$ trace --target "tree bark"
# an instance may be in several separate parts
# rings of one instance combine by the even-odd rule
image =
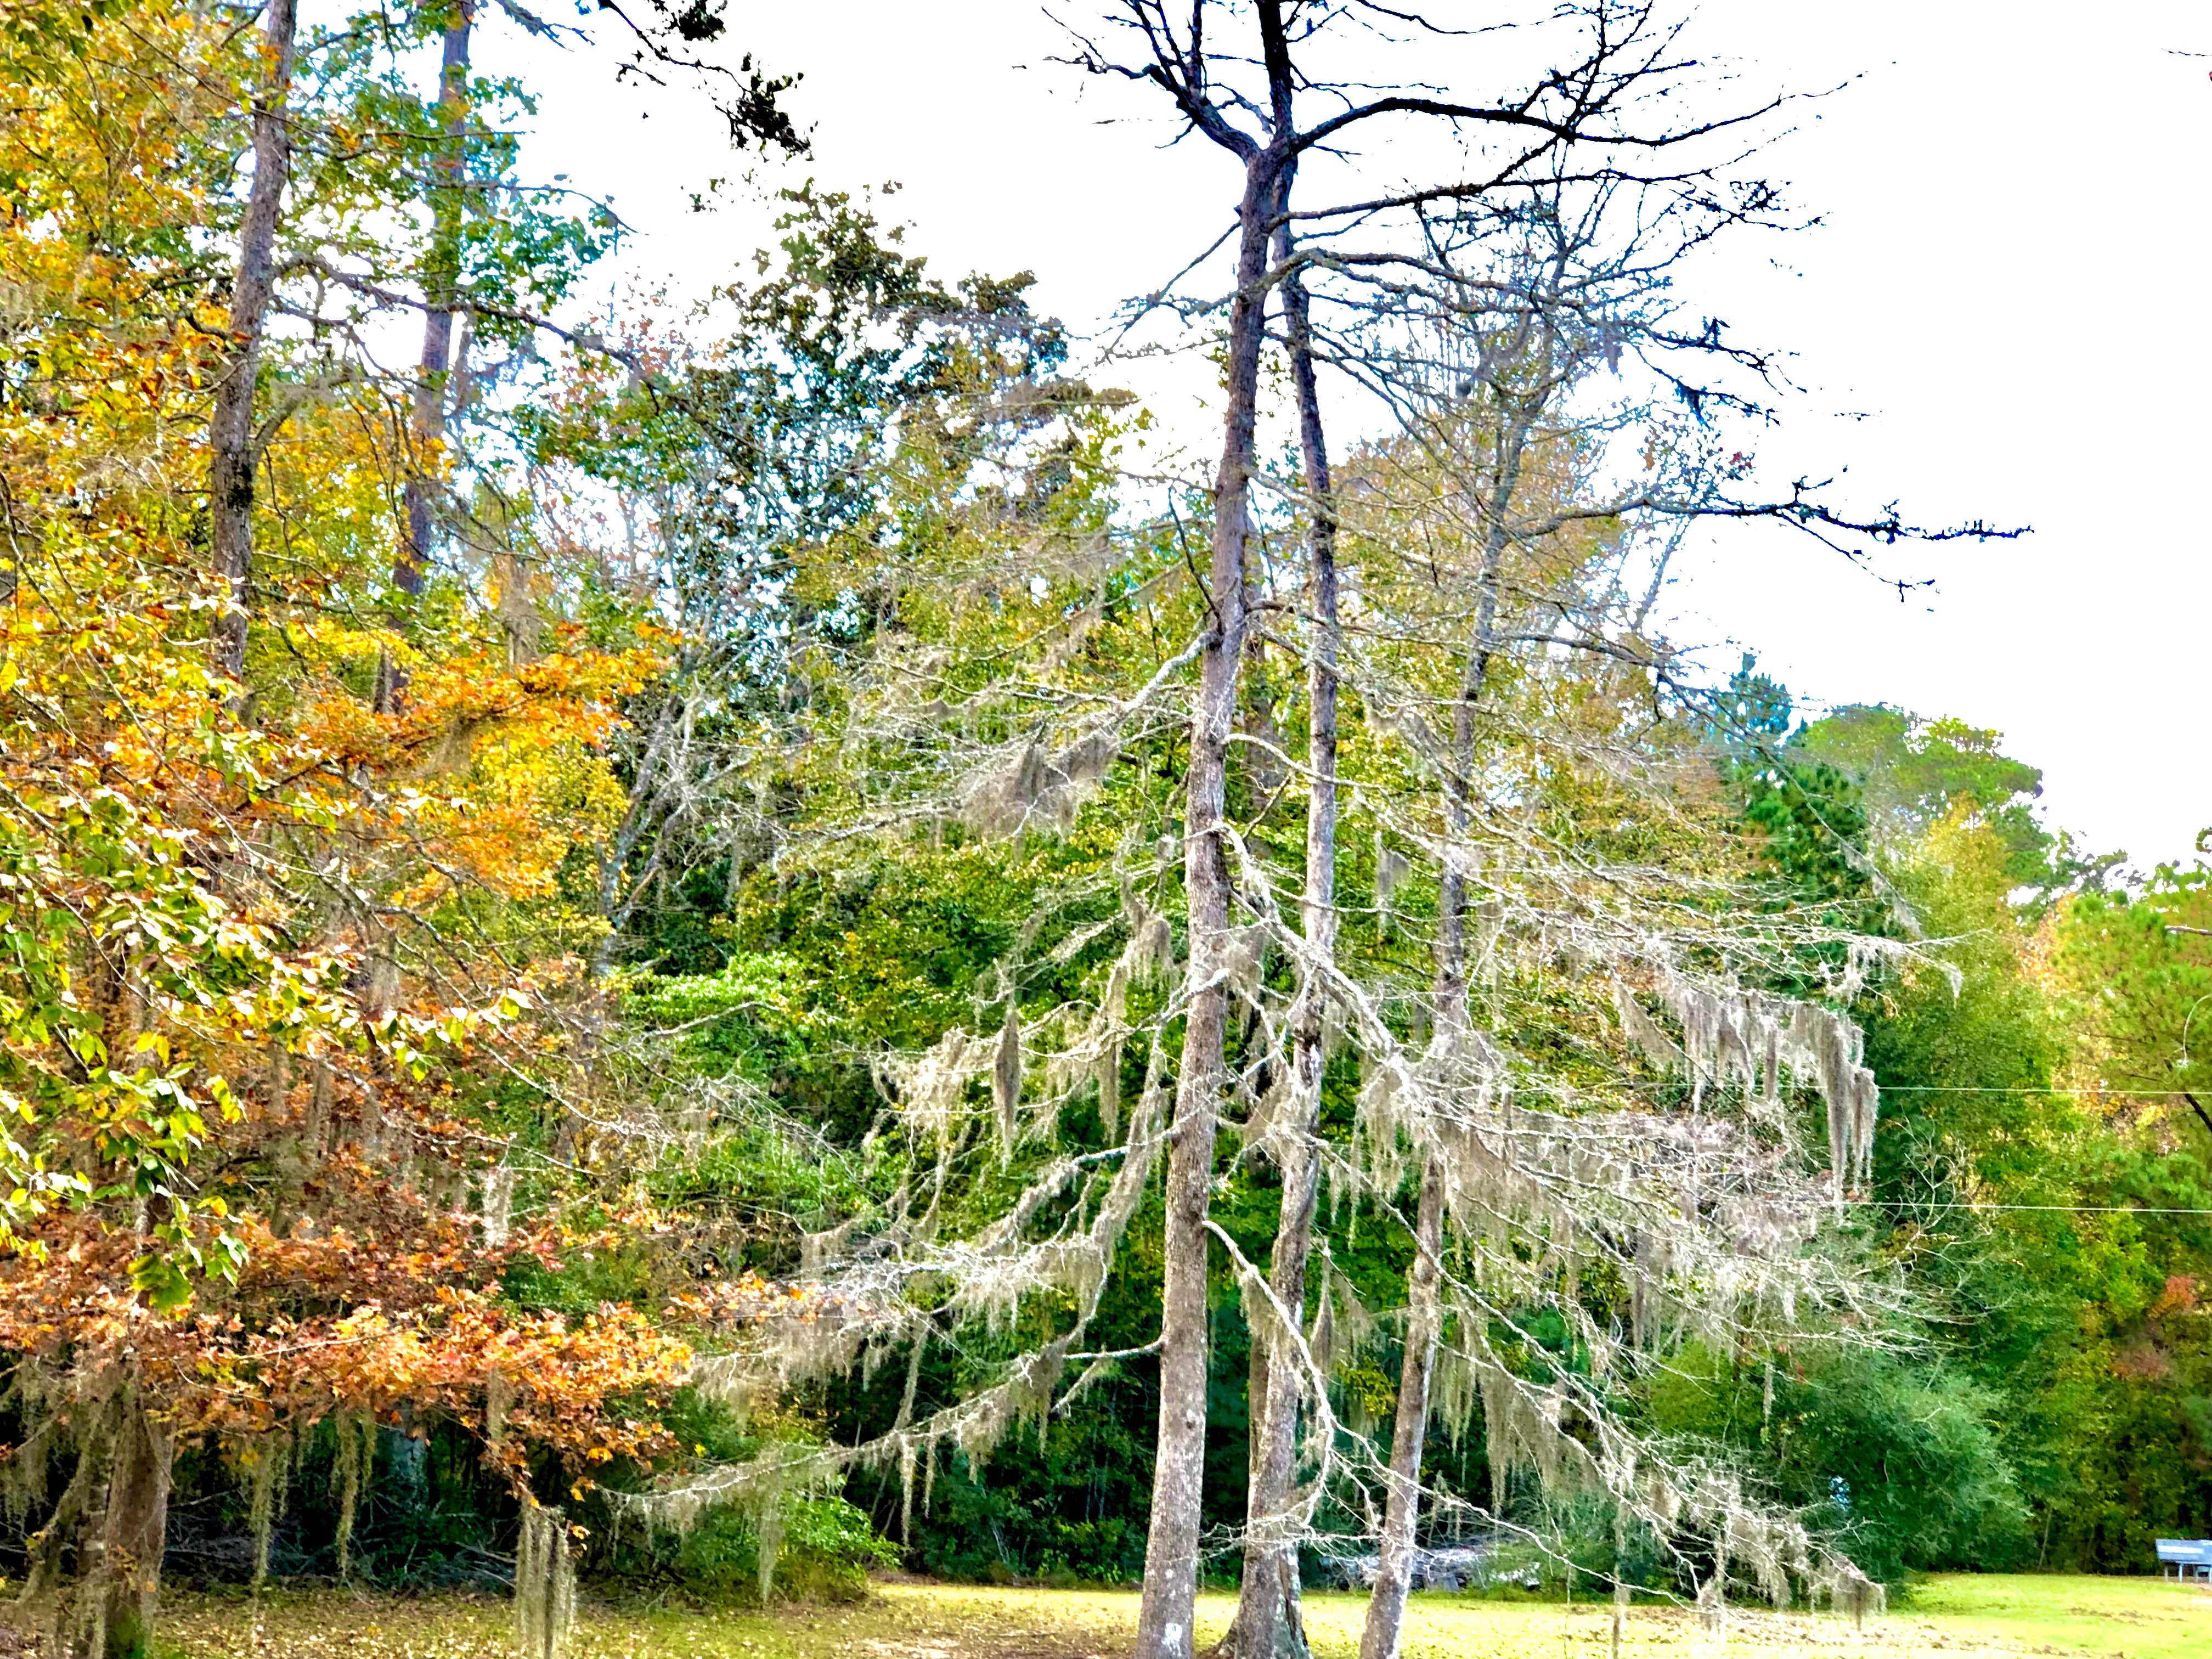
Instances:
[[[1191,1655],[1206,1421],[1208,1212],[1229,998],[1223,963],[1230,930],[1231,878],[1224,836],[1227,749],[1233,726],[1245,624],[1245,562],[1260,356],[1264,333],[1266,256],[1280,155],[1272,147],[1249,157],[1240,217],[1237,293],[1231,305],[1224,448],[1215,491],[1206,600],[1211,613],[1193,720],[1184,824],[1190,985],[1166,1188],[1159,1423],[1136,1659],[1187,1659]]]
[[[423,462],[444,437],[455,315],[459,289],[461,229],[465,204],[467,85],[475,0],[457,0],[455,22],[443,35],[439,108],[444,144],[434,167],[440,179],[433,197],[433,228],[429,262],[424,276],[424,333],[410,417],[416,461],[405,483],[406,538],[393,564],[392,585],[412,598],[423,591],[434,533],[433,514],[435,486]]]
[[[1436,981],[1433,997],[1437,1048],[1448,1059],[1458,1053],[1469,1024],[1466,883],[1455,852],[1469,825],[1476,716],[1498,642],[1497,621],[1504,563],[1510,538],[1506,519],[1524,464],[1528,421],[1519,417],[1503,434],[1478,581],[1477,613],[1461,695],[1455,703],[1453,730],[1443,788],[1445,849],[1440,877]],[[1443,1220],[1442,1167],[1432,1153],[1425,1159],[1416,1223],[1416,1257],[1408,1282],[1408,1317],[1377,1575],[1362,1640],[1361,1659],[1397,1659],[1416,1538],[1419,1481],[1436,1350],[1442,1322],[1439,1288]]]
[[[423,275],[425,328],[410,412],[410,439],[412,453],[404,488],[404,532],[392,567],[392,586],[404,596],[403,611],[424,592],[435,532],[434,515],[436,486],[428,469],[428,458],[445,436],[455,310],[459,285],[461,229],[465,206],[467,87],[475,0],[454,0],[456,21],[443,33],[438,109],[444,141],[433,168],[440,181],[430,191],[433,225],[429,254]],[[374,702],[381,712],[393,712],[404,696],[407,675],[388,652],[380,653]]]
[[[1310,775],[1302,930],[1309,959],[1292,1012],[1292,1073],[1290,1100],[1267,1144],[1281,1176],[1280,1211],[1270,1261],[1270,1284],[1275,1304],[1297,1318],[1304,1306],[1320,1173],[1317,1131],[1325,1059],[1326,964],[1333,963],[1337,934],[1335,886],[1339,625],[1335,504],[1312,354],[1308,304],[1287,229],[1278,229],[1276,248],[1299,427],[1304,482],[1311,514],[1308,579],[1311,631],[1308,665]],[[1247,1508],[1247,1543],[1237,1613],[1221,1650],[1236,1659],[1304,1659],[1309,1651],[1301,1617],[1298,1542],[1304,1529],[1297,1500],[1297,1433],[1305,1380],[1291,1349],[1299,1334],[1272,1328],[1255,1338],[1250,1395],[1255,1429]]]
[[[1376,1577],[1362,1637],[1361,1659],[1398,1659],[1415,1547],[1422,1462],[1437,1348],[1441,1331],[1440,1276],[1443,1222],[1443,1170],[1432,1155],[1425,1161],[1416,1223],[1416,1255],[1408,1277],[1409,1309]]]
[[[150,1419],[135,1386],[122,1409],[116,1436],[102,1540],[101,1571],[94,1592],[103,1599],[95,1628],[100,1636],[97,1659],[145,1659],[150,1652],[166,1537],[167,1511],[171,1486],[172,1444],[167,1431]]]
[[[290,171],[291,140],[283,109],[292,76],[299,0],[270,0],[264,30],[264,68],[269,78],[252,100],[255,168],[240,234],[240,251],[228,319],[229,359],[215,389],[210,429],[210,533],[217,574],[228,589],[229,605],[214,624],[214,665],[233,679],[242,679],[249,621],[252,555],[252,525],[256,464],[252,418],[258,358],[275,280],[275,240]]]
[[[43,1525],[25,1540],[25,1581],[18,1601],[24,1604],[36,1604],[56,1594],[64,1580],[65,1558],[80,1553],[90,1524],[85,1511],[98,1486],[106,1446],[103,1439],[78,1446],[70,1479]]]
[[[1477,613],[1460,696],[1455,704],[1449,769],[1444,785],[1448,849],[1463,836],[1470,819],[1470,791],[1475,743],[1474,722],[1498,642],[1497,622],[1504,560],[1512,539],[1508,519],[1527,461],[1527,445],[1535,411],[1517,405],[1500,437],[1496,473],[1489,493],[1482,560],[1478,575]],[[1464,880],[1455,863],[1447,855],[1440,885],[1437,1002],[1438,1018],[1455,1018],[1464,1030],[1467,997]]]

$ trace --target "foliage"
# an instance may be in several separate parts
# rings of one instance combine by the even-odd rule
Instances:
[[[1896,1583],[1911,1569],[1999,1568],[2030,1554],[2027,1514],[1994,1425],[1998,1400],[1958,1373],[1905,1357],[1839,1347],[1802,1349],[1777,1358],[1772,1368],[1693,1362],[1654,1393],[1653,1410],[1669,1430],[1753,1442],[1778,1485],[1794,1502],[1820,1511],[1850,1541],[1855,1559],[1877,1577]]]
[[[532,1305],[521,1263],[556,1279],[574,1258],[617,1254],[626,1210],[564,1201],[596,1165],[561,1097],[599,1000],[570,953],[604,931],[561,893],[562,862],[613,829],[624,798],[605,750],[622,703],[659,672],[663,641],[647,617],[604,645],[568,610],[583,572],[559,566],[516,498],[410,608],[385,592],[399,528],[387,481],[417,461],[392,447],[392,394],[362,345],[371,317],[428,293],[467,310],[480,351],[534,349],[534,313],[559,301],[612,222],[514,179],[515,86],[473,82],[461,143],[507,210],[465,215],[454,264],[439,235],[442,116],[407,87],[410,47],[447,23],[439,7],[307,37],[289,85],[297,150],[281,267],[312,327],[276,339],[260,361],[261,566],[239,597],[206,556],[210,403],[232,366],[216,292],[242,203],[240,107],[272,65],[228,14],[148,0],[69,13],[12,6],[0,15],[0,168],[11,198],[0,231],[9,368],[0,385],[0,506],[7,556],[0,642],[0,911],[8,1245],[0,1285],[10,1425],[9,1515],[29,1531],[33,1594],[105,1549],[158,1563],[174,1464],[196,1480],[227,1468],[245,1487],[251,1573],[261,1576],[296,1457],[328,1446],[335,1571],[349,1573],[356,1517],[379,1468],[411,1467],[425,1438],[459,1434],[527,1507],[532,1486],[584,1493],[609,1464],[649,1462],[674,1444],[657,1413],[690,1371],[689,1331],[789,1307],[757,1279],[642,1284],[583,1307]],[[57,1632],[94,1650],[143,1642],[122,1568],[86,1577]],[[240,596],[249,610],[243,684],[211,665],[210,623]],[[480,355],[474,396],[501,378]]]
[[[866,1515],[840,1497],[794,1498],[781,1514],[773,1586],[776,1595],[808,1603],[860,1600],[866,1595],[868,1571],[896,1565],[898,1551],[873,1531]],[[742,1599],[756,1597],[760,1577],[761,1534],[758,1522],[734,1510],[723,1510],[708,1517],[681,1540],[672,1566],[682,1582],[709,1595]]]
[[[1948,1477],[1959,1496],[1947,1512],[1902,1526],[1882,1555],[1904,1565],[2047,1564],[2130,1570],[2158,1534],[2203,1524],[2204,1434],[2186,1400],[2199,1346],[2193,1310],[2210,1240],[2192,1216],[2130,1212],[2203,1206],[2204,1133],[2173,1073],[2187,1009],[2191,935],[2167,932],[2201,883],[2192,872],[2161,870],[2135,895],[2097,888],[2097,874],[2026,813],[2036,775],[2002,754],[1991,732],[1863,708],[1801,729],[1785,751],[1826,757],[1875,811],[1863,884],[1881,883],[1893,908],[1941,946],[1949,976],[1923,968],[1883,986],[1869,1013],[1868,1058],[1885,1091],[1874,1169],[1892,1253],[1943,1312],[1923,1340],[1954,1406],[1987,1426],[1988,1447],[1960,1425]],[[1958,1528],[1961,1517],[2003,1510],[1970,1494],[1994,1491],[1986,1462],[1991,1446],[2029,1513],[2025,1531],[2000,1525],[1976,1541]]]
[[[1440,323],[1481,374],[1447,397],[1391,358],[1401,429],[1339,458],[1334,551],[1352,582],[1340,662],[1338,923],[1324,961],[1298,899],[1315,694],[1305,475],[1267,477],[1246,570],[1261,627],[1243,644],[1218,831],[1187,822],[1188,715],[1215,605],[1196,575],[1216,502],[1160,483],[1146,416],[1068,374],[1069,340],[1021,276],[945,280],[875,204],[811,184],[781,194],[776,246],[681,325],[647,307],[602,334],[556,326],[617,224],[527,178],[528,87],[474,69],[434,97],[417,82],[450,4],[380,9],[309,27],[289,69],[237,17],[182,0],[0,4],[0,1501],[57,1639],[143,1646],[106,1559],[386,1583],[495,1582],[516,1539],[549,1583],[573,1553],[611,1582],[848,1598],[902,1559],[937,1574],[1121,1583],[1140,1572],[1160,1395],[1164,1158],[1194,990],[1227,986],[1228,1131],[1210,1168],[1205,1521],[1230,1540],[1247,1517],[1255,1377],[1282,1354],[1306,1377],[1316,1534],[1333,1549],[1371,1534],[1410,1359],[1419,1347],[1411,1219],[1432,1164],[1448,1208],[1432,1413],[1446,1431],[1414,1469],[1433,1533],[1519,1528],[1528,1559],[1713,1600],[1748,1571],[1771,1592],[1843,1571],[1831,1540],[1885,1579],[1929,1568],[2139,1564],[2157,1532],[2212,1530],[2212,868],[2120,883],[2036,805],[2041,775],[1963,721],[1875,703],[1801,722],[1788,691],[1747,660],[1727,686],[1686,686],[1632,595],[1666,571],[1656,502],[1688,513],[1733,477],[1687,415],[1583,397],[1622,330],[1680,346],[1644,273],[1624,268],[1575,303],[1587,319],[1538,341],[1539,271],[1590,256],[1563,235],[1557,200],[1445,234],[1446,262],[1498,252],[1488,295]],[[255,101],[282,104],[296,159],[259,355],[242,355],[225,305],[247,218]],[[227,385],[252,392],[254,566],[240,583],[211,560],[213,414]],[[1313,1270],[1273,1310],[1261,1264],[1285,1226],[1297,1146],[1325,1152]],[[794,149],[787,85],[747,62],[732,116],[750,138]],[[668,71],[721,14],[656,4],[634,68]],[[1186,886],[1192,839],[1224,837],[1231,920],[1205,924]],[[461,319],[451,355],[396,374],[377,342],[428,317]],[[1318,1056],[1310,1120],[1289,1122],[1289,1058]],[[212,647],[242,608],[235,675]]]
[[[2206,930],[2212,929],[2212,866],[2201,862],[2191,867],[2161,866],[2136,894],[2086,894],[2069,906],[2057,927],[2057,949],[2072,991],[2069,1010],[2085,1023],[2088,1048],[2115,1086],[2167,1100],[2192,1095],[2212,1101],[2212,1047],[2199,1036],[2200,1019],[2212,1003],[2212,953]]]
[[[2042,772],[2001,751],[2002,734],[1954,719],[1922,720],[1886,705],[1859,705],[1841,708],[1793,736],[1790,747],[1859,784],[1878,839],[1893,835],[1908,838],[1924,833],[1946,817],[1964,813],[1990,831],[2004,848],[2004,872],[2013,884],[2046,905],[2070,889],[2100,884],[2122,855],[2090,858],[2063,831],[2050,830],[2037,816],[2036,800],[2042,792]]]

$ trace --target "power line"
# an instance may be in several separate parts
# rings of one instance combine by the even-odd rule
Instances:
[[[2041,1085],[1923,1085],[1881,1084],[1881,1095],[1911,1092],[1955,1092],[2013,1095],[2106,1096],[2115,1098],[2188,1097],[2191,1090],[2095,1086],[2074,1088]],[[1689,1086],[1677,1079],[1609,1084],[1603,1086],[1618,1092],[1682,1092]],[[1525,1086],[1559,1088],[1538,1079]]]
[[[2157,1090],[2124,1087],[2112,1088],[2095,1087],[2078,1088],[2028,1085],[1882,1085],[1880,1091],[1885,1094],[1907,1092],[1963,1092],[2006,1094],[2094,1095],[2108,1093],[2116,1097],[2186,1097],[2191,1091],[2179,1089]]]
[[[1898,1207],[1907,1209],[1980,1212],[2039,1212],[2075,1213],[2212,1216],[2212,1207],[2176,1207],[2125,1205],[2105,1206],[1966,1203],[1915,1204],[1902,1201]]]

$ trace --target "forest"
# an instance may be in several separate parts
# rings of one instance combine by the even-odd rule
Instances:
[[[669,0],[542,15],[519,0],[0,0],[0,1570],[24,1652],[115,1659],[162,1654],[173,1598],[464,1595],[511,1607],[480,1650],[556,1659],[592,1605],[747,1610],[862,1604],[878,1582],[1137,1592],[1125,1641],[1144,1658],[1305,1659],[1314,1598],[1363,1591],[1342,1642],[1395,1659],[1423,1598],[1462,1583],[1605,1608],[1612,1650],[1642,1608],[1754,1630],[1759,1608],[1877,1608],[1930,1573],[2151,1574],[2154,1540],[2212,1533],[2212,862],[2136,867],[2054,822],[2037,764],[1964,709],[1802,703],[1747,651],[1718,671],[1662,622],[1686,538],[1722,534],[1902,586],[1944,548],[2017,537],[2007,517],[1921,524],[1853,482],[1777,481],[1756,458],[1790,400],[1779,356],[1702,309],[1707,250],[1801,224],[1762,148],[1793,111],[1705,85],[1664,0],[1576,0],[1540,14],[1480,89],[1422,81],[1425,14],[1361,0],[1103,0],[1068,10],[1062,77],[1129,89],[1225,200],[1222,240],[1121,319],[1202,365],[1199,449],[1035,295],[1034,276],[941,270],[884,194],[815,174],[789,66],[747,54],[745,8]],[[624,222],[531,160],[538,91],[507,59],[551,40],[593,75],[710,105],[775,214],[769,245],[696,304],[594,297]]]

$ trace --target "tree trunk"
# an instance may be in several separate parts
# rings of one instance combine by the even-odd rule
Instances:
[[[1338,597],[1333,487],[1311,350],[1308,301],[1296,270],[1289,269],[1281,285],[1310,511],[1309,796],[1302,928],[1309,958],[1292,1016],[1292,1079],[1290,1102],[1268,1141],[1281,1176],[1280,1212],[1269,1266],[1273,1301],[1297,1319],[1304,1310],[1320,1173],[1317,1131],[1324,1065],[1328,991],[1322,966],[1333,963],[1337,932],[1334,882],[1337,817]],[[1291,1350],[1299,1334],[1271,1328],[1254,1340],[1251,1398],[1255,1434],[1248,1497],[1245,1559],[1237,1613],[1221,1650],[1236,1659],[1306,1659],[1300,1599],[1298,1541],[1304,1528],[1297,1502],[1297,1432],[1305,1379]],[[1276,264],[1286,268],[1295,251],[1285,229],[1277,231]]]
[[[1361,1659],[1398,1659],[1415,1547],[1422,1461],[1437,1348],[1441,1329],[1440,1274],[1443,1220],[1443,1170],[1432,1155],[1425,1161],[1416,1223],[1416,1255],[1408,1279],[1409,1308],[1376,1578],[1362,1638]]]
[[[1437,1049],[1450,1061],[1469,1025],[1466,884],[1455,851],[1470,823],[1475,718],[1498,643],[1497,612],[1510,532],[1505,520],[1524,462],[1528,421],[1521,419],[1505,433],[1491,499],[1482,565],[1479,574],[1476,622],[1461,696],[1456,701],[1449,761],[1443,781],[1445,849],[1440,879],[1434,1014]],[[1425,1160],[1416,1222],[1416,1257],[1409,1279],[1408,1321],[1377,1576],[1362,1641],[1361,1659],[1397,1659],[1410,1581],[1430,1393],[1442,1321],[1439,1291],[1443,1220],[1442,1166],[1432,1153]]]
[[[150,1651],[166,1536],[167,1511],[171,1486],[172,1445],[167,1432],[150,1419],[134,1386],[119,1414],[102,1539],[100,1572],[91,1591],[102,1599],[94,1628],[100,1635],[96,1659],[145,1659]]]
[[[1476,624],[1461,697],[1455,709],[1453,747],[1454,773],[1447,789],[1454,792],[1447,807],[1459,815],[1450,826],[1455,835],[1464,830],[1467,819],[1467,796],[1474,750],[1473,721],[1498,645],[1497,615],[1502,584],[1503,564],[1512,538],[1508,519],[1527,459],[1527,444],[1537,410],[1516,405],[1512,421],[1501,437],[1498,469],[1491,493],[1482,563],[1479,577]]]
[[[1207,599],[1211,615],[1192,726],[1184,823],[1190,985],[1166,1188],[1159,1423],[1136,1659],[1188,1659],[1191,1653],[1206,1422],[1208,1246],[1206,1227],[1229,1001],[1224,960],[1230,927],[1231,880],[1224,838],[1227,748],[1233,725],[1245,623],[1245,563],[1259,363],[1264,333],[1265,262],[1280,155],[1272,148],[1248,159],[1237,263],[1237,290],[1231,307],[1224,449],[1215,490]]]
[[[392,585],[411,597],[422,592],[432,542],[434,484],[424,465],[429,452],[444,439],[455,313],[459,289],[461,229],[465,204],[467,85],[475,0],[457,0],[456,21],[443,34],[439,108],[444,143],[434,168],[440,180],[433,193],[433,232],[428,265],[423,277],[425,307],[423,340],[410,416],[416,461],[405,483],[406,538],[393,564]]]
[[[25,1541],[25,1579],[19,1602],[33,1605],[58,1594],[72,1557],[82,1557],[89,1525],[86,1511],[95,1491],[106,1448],[106,1441],[96,1438],[78,1447],[71,1477],[44,1524]]]
[[[229,605],[214,624],[215,666],[224,675],[242,679],[248,623],[252,558],[252,521],[256,463],[252,423],[258,356],[275,280],[274,245],[290,167],[291,140],[283,110],[292,75],[298,0],[270,0],[264,37],[265,83],[252,101],[255,171],[240,230],[239,258],[228,319],[229,360],[215,388],[210,429],[210,529],[216,572],[228,589]]]
[[[392,562],[392,583],[408,607],[424,592],[434,535],[434,510],[436,486],[428,469],[429,456],[445,437],[455,310],[459,287],[461,231],[465,206],[467,87],[475,0],[456,0],[456,21],[443,34],[438,104],[444,143],[433,168],[439,180],[430,191],[433,226],[428,259],[422,276],[425,306],[422,344],[412,400],[410,434],[412,454],[404,488],[404,534]],[[382,712],[395,711],[405,693],[406,673],[386,652],[380,656],[374,703]]]

